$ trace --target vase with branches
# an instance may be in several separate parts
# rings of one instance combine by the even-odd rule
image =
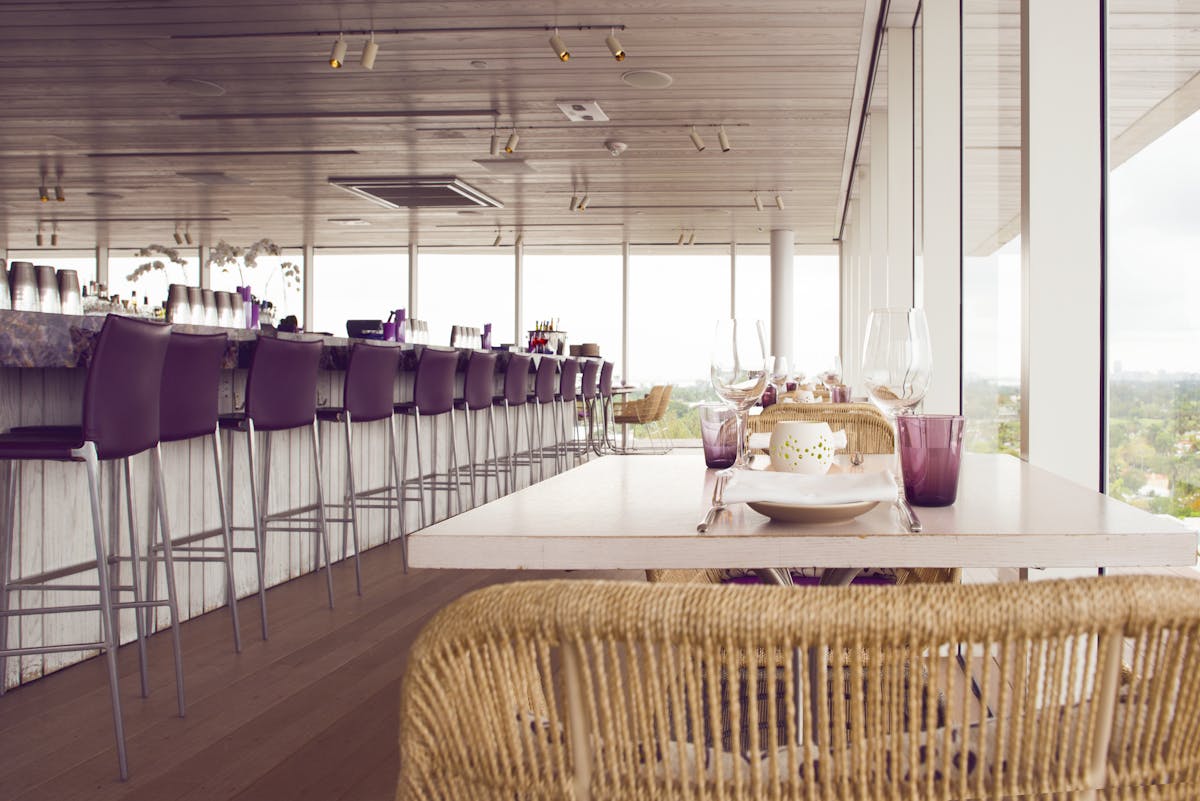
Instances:
[[[236,269],[240,285],[247,285],[247,274],[257,269],[259,256],[282,256],[282,248],[269,239],[263,238],[246,247],[240,247],[221,240],[209,250],[208,265],[221,268],[222,273],[229,273],[232,269]],[[278,269],[270,274],[262,286],[264,290],[269,287],[276,275],[280,276],[286,290],[296,290],[300,289],[301,273],[300,268],[294,262],[284,261],[278,265]]]
[[[174,264],[179,266],[182,277],[181,283],[188,284],[187,261],[182,257],[177,249],[155,244],[151,244],[138,250],[135,255],[140,258],[151,259],[139,265],[126,277],[129,282],[136,282],[142,277],[152,272],[162,271],[170,282],[169,264]]]

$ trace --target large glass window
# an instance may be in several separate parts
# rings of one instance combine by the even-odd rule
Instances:
[[[606,253],[571,248],[537,249],[525,248],[523,260],[523,330],[531,329],[535,321],[556,319],[561,330],[566,330],[569,344],[597,343],[603,359],[615,362],[615,374],[619,379],[624,367],[620,364],[622,324],[622,259],[619,250],[614,249]]]
[[[327,332],[339,336],[346,336],[346,321],[350,319],[387,319],[394,310],[408,307],[408,251],[340,250],[320,249],[315,251],[312,271],[314,314],[309,330]]]
[[[963,331],[962,354],[967,447],[974,451],[1020,454],[1021,295],[1020,242],[1021,174],[1020,0],[965,0],[963,7],[962,48],[963,55],[963,230]]]
[[[734,300],[736,316],[740,318],[754,318],[762,320],[766,331],[770,332],[771,320],[771,275],[769,249],[761,246],[739,246],[737,249],[734,281],[735,295]]]
[[[839,351],[840,339],[840,260],[837,254],[822,255],[798,254],[794,258],[794,289],[793,308],[795,317],[793,324],[795,343],[793,347],[795,367],[811,377],[832,366]]]
[[[428,322],[429,344],[449,346],[452,326],[463,325],[482,328],[487,322],[493,325],[493,344],[523,344],[524,336],[515,340],[515,262],[511,247],[491,250],[422,249],[418,258],[418,300],[417,317]]]
[[[1108,490],[1112,495],[1149,511],[1174,515],[1200,529],[1200,327],[1200,272],[1197,268],[1200,238],[1195,211],[1200,208],[1200,101],[1186,88],[1195,84],[1200,58],[1193,41],[1200,0],[1182,0],[1150,14],[1136,0],[1112,0],[1109,5],[1108,97],[1111,170],[1108,191],[1107,320],[1108,366]]]
[[[727,248],[704,249],[692,246],[684,250],[657,248],[635,248],[631,255],[629,300],[629,380],[642,388],[657,384],[673,384],[672,399],[663,425],[667,436],[676,439],[699,439],[699,419],[691,407],[697,401],[715,398],[709,378],[712,341],[716,320],[730,317],[730,260]]]

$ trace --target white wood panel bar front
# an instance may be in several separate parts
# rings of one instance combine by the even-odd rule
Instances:
[[[706,534],[696,534],[695,526],[710,502],[714,475],[696,455],[604,457],[485,506],[414,533],[410,540],[410,564],[425,568],[552,569],[744,568],[802,566],[839,567],[943,566],[948,567],[1073,567],[1194,565],[1197,536],[1176,521],[1155,517],[1009,456],[970,454],[964,459],[958,502],[951,507],[918,509],[926,530],[918,535],[904,532],[893,509],[885,504],[849,522],[824,526],[775,523],[740,504],[733,505]],[[868,457],[867,469],[886,469],[891,456]]]

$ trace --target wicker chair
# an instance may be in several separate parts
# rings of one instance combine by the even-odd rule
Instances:
[[[760,413],[749,418],[748,429],[751,433],[771,432],[777,422],[794,420],[827,422],[833,430],[845,430],[847,434],[847,446],[838,453],[852,453],[856,452],[873,454],[892,453],[894,449],[894,437],[892,428],[886,417],[874,405],[863,403],[777,403]]]
[[[667,410],[673,389],[673,385],[654,385],[643,398],[623,402],[615,408],[613,418],[614,423],[626,425],[642,425],[651,441],[650,448],[614,448],[615,452],[625,454],[661,454],[669,452],[670,448],[666,446],[662,436],[661,422]]]
[[[433,799],[913,799],[1052,798],[1195,799],[1200,788],[1200,670],[1200,581],[1144,576],[999,585],[841,588],[796,592],[784,588],[651,586],[624,582],[527,582],[483,589],[450,605],[428,624],[412,650],[402,696],[398,801]],[[779,655],[777,668],[745,669],[765,653]]]

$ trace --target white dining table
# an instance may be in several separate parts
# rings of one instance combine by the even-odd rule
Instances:
[[[1153,515],[1007,455],[965,454],[956,504],[943,508],[916,508],[924,527],[920,533],[908,532],[894,506],[885,503],[849,521],[826,524],[777,523],[742,504],[732,504],[703,535],[695,527],[711,503],[716,471],[707,469],[696,452],[646,456],[605,456],[413,533],[408,540],[410,565],[421,568],[554,569],[785,568],[795,566],[834,568],[897,567],[1159,567],[1197,564],[1197,534],[1173,519]],[[886,470],[892,465],[892,456],[868,456],[862,470]],[[851,469],[843,456],[840,467]]]

